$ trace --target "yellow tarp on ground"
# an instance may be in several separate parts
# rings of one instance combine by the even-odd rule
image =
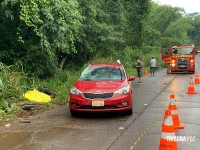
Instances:
[[[32,101],[37,102],[47,102],[51,101],[51,97],[48,95],[44,93],[38,91],[38,90],[35,89],[31,91],[27,91],[24,95],[23,93],[24,98],[25,98]]]

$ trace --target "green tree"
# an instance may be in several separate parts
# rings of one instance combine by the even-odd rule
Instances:
[[[12,50],[8,45],[4,50],[5,52],[4,58],[9,57],[14,62],[18,60],[25,62],[27,70],[32,72],[34,70],[33,65],[30,65],[30,60],[34,65],[35,55],[39,53],[44,57],[43,61],[48,61],[46,55],[49,56],[50,61],[57,65],[56,61],[58,60],[60,64],[61,69],[66,62],[75,64],[77,66],[81,65],[96,55],[100,54],[106,56],[112,56],[115,52],[124,50],[127,46],[134,47],[140,46],[142,42],[143,21],[147,15],[149,7],[149,0],[133,0],[135,1],[125,0],[90,0],[86,1],[82,0],[34,0],[30,1],[22,0],[2,0],[3,11],[2,12],[6,14],[9,23],[13,24],[13,34],[17,42],[20,46],[14,46]],[[36,65],[42,68],[48,68],[48,67]],[[49,63],[41,63],[45,65]],[[45,72],[53,72],[48,70]]]
[[[193,28],[189,30],[188,34],[191,38],[194,43],[192,44],[194,44],[198,47],[200,47],[200,13],[192,13],[185,16],[190,20],[190,21],[193,27]]]
[[[126,30],[125,28],[126,41],[127,45],[133,47],[131,48],[135,48],[142,45],[142,33],[144,29],[143,26],[143,21],[146,19],[148,12],[149,14],[150,0],[126,0],[126,1],[124,0],[124,8],[127,21]]]
[[[183,8],[173,7],[169,5],[159,5],[155,3],[151,2],[151,9],[147,19],[143,22],[144,24],[145,29],[143,33],[143,35],[144,45],[157,46],[161,46],[163,47],[170,46],[176,43],[177,44],[186,44],[191,41],[189,37],[188,37],[187,33],[192,27],[188,19],[187,19],[183,16],[184,12]]]
[[[30,1],[22,0],[5,0],[1,3],[6,15],[11,21],[14,26],[15,33],[18,37],[19,44],[26,48],[18,50],[19,52],[15,51],[17,48],[14,50],[14,54],[24,53],[20,56],[16,58],[20,59],[23,57],[23,61],[27,62],[26,59],[30,59],[30,55],[34,49],[35,52],[40,51],[46,55],[45,52],[49,54],[51,60],[57,60],[56,55],[61,52],[68,53],[75,53],[76,51],[74,42],[79,38],[79,30],[81,26],[81,20],[83,19],[78,10],[79,8],[77,1],[55,0],[34,0]],[[11,50],[7,50],[7,56],[10,58]]]

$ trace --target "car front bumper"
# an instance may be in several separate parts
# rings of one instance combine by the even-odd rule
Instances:
[[[132,94],[130,93],[129,93],[122,95],[118,94],[114,94],[114,96],[108,99],[87,99],[82,96],[84,95],[72,95],[71,93],[70,98],[69,105],[70,111],[83,112],[113,112],[131,110],[132,108]],[[97,105],[93,102],[100,102],[100,104],[97,103]]]

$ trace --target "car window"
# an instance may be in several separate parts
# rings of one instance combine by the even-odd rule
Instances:
[[[164,56],[170,56],[170,50],[166,48],[162,50],[164,51],[163,52]]]
[[[124,80],[125,77],[123,69],[119,67],[109,66],[91,66],[87,68],[81,73],[81,75],[80,80],[91,81],[95,81],[95,80],[99,81],[108,80]]]

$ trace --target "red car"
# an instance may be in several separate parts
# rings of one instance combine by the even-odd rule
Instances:
[[[78,112],[114,112],[123,111],[130,115],[132,114],[132,87],[128,84],[136,78],[133,76],[128,77],[122,64],[92,64],[87,67],[82,73],[79,80],[77,81],[71,89],[70,94],[69,108],[72,115],[74,115]]]

